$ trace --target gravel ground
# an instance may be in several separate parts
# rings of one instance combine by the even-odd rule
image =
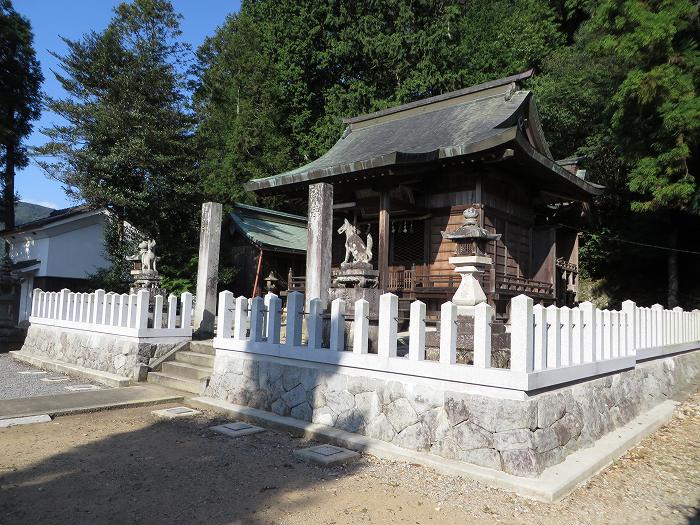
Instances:
[[[41,371],[41,369],[35,368],[14,359],[8,354],[0,354],[0,399],[10,399],[71,393],[64,387],[79,384],[94,384],[104,388],[109,388],[85,379],[76,379],[57,372],[47,372],[43,374],[20,374],[24,371]],[[53,382],[41,381],[46,378],[63,378],[65,381]]]
[[[152,406],[62,417],[50,423],[0,429],[0,523],[147,523],[346,524],[369,523],[545,523],[637,523],[700,523],[700,392],[695,393],[677,409],[671,422],[563,500],[554,504],[536,502],[465,479],[445,476],[418,465],[380,460],[366,455],[346,467],[326,468],[310,466],[295,459],[291,451],[314,443],[274,431],[233,439],[210,432],[207,427],[224,421],[212,413],[179,420],[160,420],[151,415]]]

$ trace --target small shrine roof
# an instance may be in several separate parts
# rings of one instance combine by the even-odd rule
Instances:
[[[229,215],[231,220],[230,229],[231,234],[238,231],[252,243],[260,248],[276,251],[281,251],[295,253],[305,253],[307,244],[307,221],[306,217],[253,206],[236,203],[233,210]]]

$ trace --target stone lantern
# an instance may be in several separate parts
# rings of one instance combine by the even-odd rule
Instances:
[[[449,259],[450,264],[455,265],[455,272],[461,275],[461,282],[451,301],[457,306],[458,315],[474,317],[474,309],[476,305],[487,301],[486,296],[476,276],[492,265],[492,259],[487,255],[486,246],[488,242],[500,239],[501,234],[492,234],[483,228],[479,226],[479,210],[471,206],[463,212],[465,223],[452,232],[441,232],[443,237],[454,242],[456,246],[454,256]]]
[[[279,283],[280,279],[275,274],[274,270],[271,270],[269,274],[265,279],[266,286],[265,287],[266,291],[270,293],[276,293],[279,291],[280,287]]]

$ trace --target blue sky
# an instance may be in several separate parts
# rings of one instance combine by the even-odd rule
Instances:
[[[66,48],[59,36],[75,40],[88,31],[104,29],[112,16],[112,8],[121,2],[114,0],[14,0],[13,4],[16,10],[30,20],[34,34],[36,51],[45,77],[43,91],[53,98],[65,95],[50,69],[57,69],[57,61],[48,52],[53,51],[63,55]],[[240,5],[240,0],[171,0],[177,12],[183,15],[181,23],[184,41],[189,42],[195,49],[222,24],[227,14],[237,11]],[[69,200],[59,182],[48,177],[33,161],[26,169],[17,172],[16,189],[22,200],[56,208],[71,206],[76,203]],[[41,128],[50,126],[58,117],[45,110],[35,124],[33,133],[26,141],[27,145],[41,145],[47,140],[40,132]]]

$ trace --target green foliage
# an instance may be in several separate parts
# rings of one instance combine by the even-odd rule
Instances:
[[[196,157],[192,136],[194,122],[187,108],[186,77],[185,70],[188,47],[180,41],[179,18],[168,0],[136,0],[131,3],[123,3],[114,8],[114,16],[104,31],[87,33],[79,40],[64,40],[69,49],[65,56],[55,55],[60,61],[61,72],[56,72],[56,77],[68,95],[65,99],[48,99],[48,107],[66,120],[43,131],[51,140],[39,150],[55,160],[41,163],[47,172],[65,184],[73,196],[90,204],[111,209],[119,225],[127,221],[145,236],[157,239],[157,251],[170,268],[183,268],[196,249],[199,193],[194,167]],[[112,243],[108,247],[116,262],[118,251]]]
[[[565,42],[549,3],[537,0],[456,2],[439,0],[364,2],[265,0],[256,2],[244,1],[239,13],[229,17],[213,37],[207,40],[198,53],[198,80],[194,96],[195,108],[199,124],[197,139],[202,152],[200,167],[207,195],[226,202],[252,200],[242,189],[242,183],[250,179],[277,174],[320,156],[339,138],[343,130],[342,118],[445,92],[538,66],[554,50]]]
[[[0,0],[0,166],[3,170],[0,179],[2,219],[6,228],[13,228],[15,224],[15,194],[14,185],[15,169],[25,167],[28,162],[27,151],[22,142],[32,131],[32,122],[39,117],[41,108],[41,95],[40,88],[43,78],[33,45],[33,34],[28,20],[17,13],[9,0]]]

